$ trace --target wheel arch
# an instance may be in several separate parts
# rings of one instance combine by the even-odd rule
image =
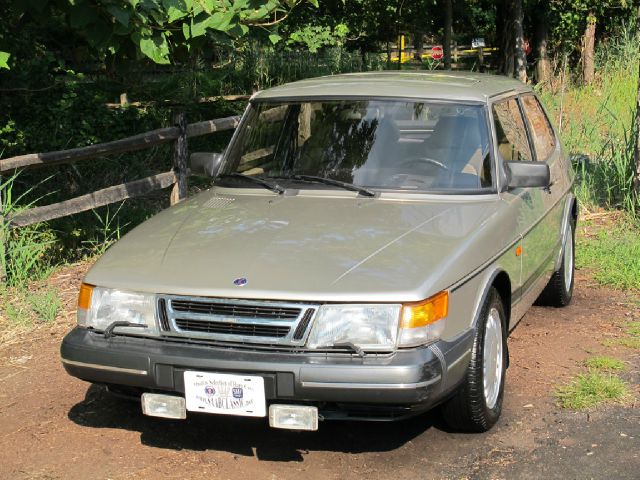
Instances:
[[[508,273],[500,267],[496,267],[483,283],[482,290],[473,318],[473,328],[475,329],[477,325],[485,303],[490,293],[492,288],[495,288],[502,301],[504,309],[505,316],[503,328],[504,330],[503,334],[505,339],[508,337],[510,330],[510,324],[512,309],[512,297],[511,280]],[[510,362],[510,357],[508,347],[505,340],[505,353],[506,368]]]
[[[481,289],[482,292],[476,305],[473,320],[473,326],[477,325],[483,306],[492,288],[495,288],[502,299],[505,312],[505,333],[508,333],[511,316],[512,296],[512,287],[511,280],[508,273],[500,267],[496,267],[487,277],[483,283]]]
[[[559,270],[563,254],[563,248],[569,229],[571,225],[575,226],[577,223],[579,212],[579,208],[577,199],[571,192],[567,196],[560,235],[560,245],[555,262],[555,270]]]

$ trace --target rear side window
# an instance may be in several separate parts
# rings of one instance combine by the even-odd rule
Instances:
[[[510,99],[493,105],[493,114],[496,131],[497,143],[498,149],[500,154],[505,161],[531,161],[532,157],[524,122],[516,99]]]
[[[531,128],[532,138],[537,160],[544,161],[551,155],[555,148],[555,139],[553,131],[543,110],[536,97],[532,95],[522,97],[525,114]]]

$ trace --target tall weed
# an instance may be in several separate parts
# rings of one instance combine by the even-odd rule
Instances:
[[[10,228],[7,220],[12,216],[33,205],[35,200],[25,204],[21,203],[32,190],[31,188],[14,198],[14,183],[19,174],[17,172],[0,184],[0,262],[6,275],[7,284],[14,286],[24,286],[28,281],[44,277],[51,269],[50,259],[47,255],[53,246],[54,242],[54,235],[52,231],[41,225],[30,226],[14,229]]]
[[[118,215],[126,202],[123,201],[112,215],[108,206],[103,217],[95,210],[92,211],[96,218],[97,222],[96,234],[94,238],[81,242],[89,248],[89,254],[99,256],[106,252],[108,248],[121,238],[121,228],[125,228],[128,224],[121,226],[119,217]]]
[[[564,144],[569,152],[589,155],[590,161],[577,165],[578,181],[575,191],[581,203],[588,207],[620,208],[636,215],[640,210],[639,200],[633,189],[635,139],[638,127],[635,123],[635,104],[638,69],[640,58],[640,34],[629,28],[624,28],[619,36],[602,44],[597,51],[597,66],[598,74],[595,84],[588,86],[570,85],[566,92],[541,91],[541,96],[558,124],[562,115],[562,129],[560,133]]]

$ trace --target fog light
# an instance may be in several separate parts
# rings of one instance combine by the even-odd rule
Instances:
[[[147,393],[143,393],[141,398],[143,414],[150,416],[175,419],[186,419],[186,406],[184,397],[159,394]]]
[[[303,430],[316,431],[318,428],[318,411],[317,407],[312,406],[290,405],[274,404],[269,406],[269,425],[274,428],[297,430]]]

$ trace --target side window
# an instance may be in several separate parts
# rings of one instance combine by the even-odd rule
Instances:
[[[497,143],[498,149],[500,154],[505,161],[532,161],[532,156],[523,119],[516,99],[510,99],[493,105],[493,116],[496,129]]]
[[[555,149],[555,139],[553,131],[543,110],[536,97],[532,95],[522,97],[525,114],[531,127],[532,138],[537,160],[542,161],[546,160]]]

